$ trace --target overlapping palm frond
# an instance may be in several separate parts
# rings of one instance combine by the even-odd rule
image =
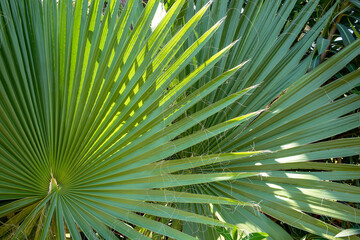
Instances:
[[[215,216],[229,223],[235,224],[246,232],[266,232],[271,236],[267,239],[291,239],[290,235],[275,223],[274,219],[326,238],[332,239],[341,229],[321,221],[314,217],[319,215],[356,223],[360,223],[359,210],[342,203],[347,202],[359,202],[360,192],[357,187],[331,182],[359,178],[360,166],[331,164],[315,161],[317,160],[350,156],[359,154],[360,142],[358,138],[353,138],[318,142],[360,126],[359,115],[355,110],[360,106],[360,96],[348,92],[360,82],[360,71],[356,70],[336,80],[327,81],[360,54],[360,40],[355,40],[344,49],[310,72],[313,55],[318,53],[313,44],[333,15],[334,5],[307,33],[301,32],[319,1],[309,1],[293,20],[288,19],[296,1],[265,1],[257,0],[253,1],[224,1],[215,1],[211,9],[194,31],[201,35],[211,24],[227,14],[227,18],[216,34],[196,57],[195,65],[200,65],[207,57],[236,39],[240,39],[228,55],[223,58],[197,84],[196,88],[200,87],[213,77],[246,60],[250,60],[241,71],[237,73],[202,102],[189,109],[189,115],[223,97],[252,85],[260,85],[236,103],[209,118],[184,134],[190,134],[204,126],[208,127],[230,118],[252,112],[257,109],[268,108],[248,125],[237,127],[188,150],[188,155],[197,155],[244,151],[271,151],[254,157],[198,168],[193,172],[261,172],[257,176],[226,182],[204,184],[190,187],[189,191],[233,198],[241,201],[259,203],[260,209],[217,206],[207,206],[196,204],[180,204],[181,209],[189,209],[203,215]],[[184,232],[195,234],[201,239],[216,239],[219,233],[200,224],[184,224]],[[188,6],[181,17],[186,20],[203,5],[203,1],[189,1]],[[185,48],[197,37],[191,36],[185,44]],[[194,68],[190,66],[181,73],[185,75]]]
[[[149,0],[145,8],[138,0],[128,0],[123,9],[120,0],[109,1],[103,12],[104,0],[62,0],[22,0],[16,1],[0,0],[0,194],[0,238],[64,239],[69,235],[74,239],[113,239],[127,237],[131,239],[155,238],[156,234],[176,239],[217,239],[219,234],[212,225],[230,228],[234,225],[246,232],[267,232],[270,239],[288,239],[292,238],[273,219],[331,239],[342,229],[313,218],[311,213],[359,223],[359,210],[342,203],[360,201],[358,188],[332,181],[359,178],[359,166],[330,164],[314,161],[327,158],[351,156],[360,153],[359,138],[319,141],[359,126],[359,113],[351,113],[359,107],[360,97],[355,95],[339,98],[360,82],[359,69],[328,84],[327,81],[360,53],[360,40],[355,40],[339,53],[309,72],[312,56],[307,53],[331,17],[332,9],[308,32],[299,38],[301,31],[319,1],[310,1],[292,22],[286,21],[296,1],[267,0],[241,1],[192,1],[174,1],[166,16],[153,31],[150,26],[160,0]]]

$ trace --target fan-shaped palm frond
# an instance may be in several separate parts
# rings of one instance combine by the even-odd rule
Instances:
[[[331,181],[358,178],[359,166],[328,164],[312,161],[326,158],[350,156],[359,153],[359,139],[344,139],[321,142],[317,142],[360,125],[359,114],[349,114],[359,106],[360,98],[355,95],[339,98],[360,82],[359,69],[326,85],[328,80],[360,53],[360,40],[354,41],[343,50],[307,74],[313,56],[304,57],[331,16],[331,10],[307,33],[298,40],[299,34],[319,1],[310,1],[292,22],[286,22],[296,1],[264,0],[246,1],[216,2],[176,0],[153,32],[150,27],[160,0],[149,0],[145,8],[138,0],[129,0],[123,9],[120,1],[110,1],[103,12],[104,0],[62,0],[22,0],[16,1],[0,0],[0,169],[0,219],[0,238],[63,239],[69,234],[75,240],[84,236],[89,239],[127,237],[131,239],[147,239],[158,234],[177,239],[216,239],[218,234],[210,225],[230,228],[234,225],[246,232],[267,232],[271,239],[290,239],[289,235],[267,216],[331,239],[342,230],[315,218],[309,214],[322,215],[359,223],[359,210],[339,202],[359,202],[359,188]]]
[[[141,6],[136,0],[129,1],[124,9],[119,12],[121,1],[111,1],[103,14],[104,0],[92,1],[62,1],[58,3],[54,0],[10,1],[0,1],[1,23],[0,139],[0,188],[2,204],[0,211],[3,223],[0,229],[0,236],[14,238],[51,238],[64,239],[67,232],[74,239],[80,239],[80,232],[90,239],[96,239],[100,236],[110,240],[118,234],[134,239],[147,238],[134,230],[134,226],[140,226],[160,234],[180,239],[189,239],[193,238],[162,223],[140,216],[145,213],[166,218],[193,221],[197,223],[232,226],[213,219],[176,209],[164,204],[171,202],[223,203],[232,205],[249,204],[226,198],[179,192],[163,189],[184,185],[252,176],[257,174],[252,173],[176,174],[180,170],[253,155],[254,152],[212,155],[201,158],[182,159],[178,161],[162,161],[175,153],[232,128],[256,116],[258,112],[247,114],[198,131],[192,135],[174,140],[178,135],[242,97],[250,88],[231,95],[181,121],[175,121],[179,116],[214,90],[236,72],[242,64],[216,77],[199,91],[184,97],[184,93],[228,52],[234,43],[213,55],[169,92],[168,87],[183,68],[187,65],[222,24],[223,20],[215,24],[187,49],[180,53],[179,49],[209,7],[210,3],[197,12],[186,25],[166,41],[172,25],[185,1],[177,1],[156,29],[151,33],[150,25],[159,1],[149,1],[145,9],[138,15]]]

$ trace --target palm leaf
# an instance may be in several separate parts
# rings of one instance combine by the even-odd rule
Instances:
[[[188,114],[192,114],[215,102],[219,99],[239,90],[255,84],[260,84],[236,103],[187,131],[185,135],[233,117],[264,108],[268,108],[247,126],[240,126],[192,147],[180,156],[202,155],[251,150],[270,151],[253,157],[197,168],[193,172],[246,172],[251,171],[260,175],[234,181],[193,186],[186,191],[233,198],[241,201],[259,203],[259,209],[255,210],[251,207],[242,208],[193,204],[178,204],[179,208],[188,209],[203,215],[213,216],[237,225],[238,229],[248,232],[265,232],[269,234],[269,239],[289,239],[292,237],[273,222],[268,216],[303,230],[331,239],[342,230],[314,218],[312,214],[330,217],[352,222],[359,223],[358,210],[339,202],[359,202],[359,188],[327,181],[338,181],[359,178],[359,168],[355,166],[310,162],[322,159],[357,155],[359,151],[359,143],[357,138],[313,143],[359,127],[359,113],[353,113],[359,106],[359,96],[346,94],[360,82],[358,70],[327,84],[328,80],[360,54],[360,40],[354,41],[342,51],[308,73],[312,55],[304,57],[328,21],[335,6],[320,19],[311,30],[297,39],[311,13],[319,2],[311,0],[291,22],[286,21],[296,1],[258,1],[231,1],[229,6],[219,0],[217,8],[211,9],[208,15],[197,28],[197,34],[201,33],[214,21],[223,16],[225,11],[228,16],[222,28],[195,59],[199,66],[213,49],[218,49],[236,39],[240,39],[230,54],[224,58],[204,77],[198,83],[198,88],[207,83],[208,79],[245,60],[250,60],[241,72],[237,73],[202,102],[189,109]],[[201,239],[216,239],[219,233],[201,225],[186,223],[184,231],[196,235]],[[202,5],[201,1],[190,1],[185,19],[192,15],[191,5],[198,10]],[[193,69],[189,67],[184,70],[182,74],[187,75]],[[187,45],[193,41],[190,36]]]
[[[139,15],[137,11],[142,8],[136,0],[128,1],[124,9],[120,10],[121,1],[111,1],[102,15],[104,1],[54,1],[0,1],[1,46],[0,153],[0,166],[3,173],[0,177],[1,206],[0,213],[3,223],[0,229],[1,237],[19,238],[64,239],[69,233],[73,239],[80,239],[82,235],[90,239],[115,239],[117,234],[135,239],[148,238],[135,230],[135,225],[169,237],[183,239],[194,238],[163,223],[146,218],[140,215],[150,214],[165,218],[194,221],[198,223],[231,227],[231,225],[214,219],[166,206],[169,202],[216,203],[235,205],[253,205],[228,198],[178,192],[171,189],[177,186],[253,176],[257,173],[178,174],[190,168],[254,155],[259,152],[247,152],[231,155],[209,156],[207,160],[191,159],[171,162],[167,161],[173,154],[234,127],[258,115],[258,111],[223,122],[184,138],[177,138],[180,134],[238,100],[252,87],[222,99],[184,121],[175,122],[176,118],[213,91],[241,68],[243,64],[217,76],[200,90],[184,98],[184,93],[202,77],[234,46],[235,42],[215,53],[171,91],[167,90],[179,74],[221,26],[222,20],[212,26],[187,50],[180,52],[181,47],[210,6],[206,4],[173,36],[170,30],[185,1],[177,1],[152,33],[150,25],[159,1],[150,1]]]
[[[210,1],[175,1],[164,18],[153,31],[150,26],[160,0],[149,0],[144,9],[138,0],[129,0],[123,8],[120,0],[109,1],[104,11],[104,0],[86,1],[26,0],[14,1],[0,0],[0,169],[0,201],[0,238],[64,239],[68,234],[75,239],[115,239],[120,236],[132,239],[149,239],[159,235],[177,239],[216,239],[219,234],[213,226],[230,228],[234,225],[245,233],[266,232],[270,239],[291,239],[290,235],[271,219],[277,220],[331,240],[343,230],[314,218],[313,214],[359,223],[359,210],[342,202],[360,202],[358,188],[333,181],[358,178],[359,166],[313,162],[320,159],[351,156],[359,153],[359,138],[321,141],[359,126],[359,113],[351,113],[359,107],[359,96],[345,94],[360,82],[359,70],[327,83],[338,72],[360,53],[360,40],[353,41],[344,49],[317,67],[308,72],[313,56],[307,53],[329,20],[335,6],[321,18],[309,32],[299,38],[301,31],[319,2],[311,0],[291,22],[287,21],[296,1],[265,0],[245,1]]]

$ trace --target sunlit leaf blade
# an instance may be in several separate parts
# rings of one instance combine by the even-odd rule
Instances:
[[[336,235],[335,237],[347,237],[360,234],[360,229],[348,229],[346,230],[345,230]]]

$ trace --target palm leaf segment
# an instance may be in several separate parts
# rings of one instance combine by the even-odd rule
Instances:
[[[221,25],[222,20],[215,24],[185,51],[179,52],[181,46],[209,7],[209,2],[192,17],[190,21],[173,36],[169,35],[171,26],[186,1],[177,1],[156,29],[151,33],[150,25],[159,1],[149,1],[145,9],[136,1],[128,1],[126,7],[119,12],[121,1],[110,1],[103,15],[104,0],[61,1],[50,0],[12,1],[0,0],[1,17],[0,120],[0,199],[2,203],[0,214],[4,223],[0,228],[0,237],[45,239],[50,238],[64,239],[67,233],[74,239],[81,239],[80,232],[90,239],[114,239],[117,233],[135,240],[148,238],[134,229],[136,225],[156,233],[179,239],[194,239],[191,236],[174,229],[163,223],[140,216],[144,214],[222,226],[232,226],[216,220],[166,206],[168,202],[214,203],[235,205],[246,204],[232,199],[172,191],[163,189],[198,183],[240,178],[257,175],[250,173],[173,174],[194,167],[253,155],[253,152],[215,155],[177,161],[159,161],[240,124],[256,116],[257,112],[239,116],[182,138],[171,141],[185,131],[236,101],[252,88],[235,93],[196,113],[190,118],[175,122],[188,109],[214,90],[236,72],[242,65],[217,76],[199,91],[186,95],[186,91],[224,56],[234,44],[229,45],[209,58],[175,88],[169,91],[169,86],[175,78],[193,58]]]
[[[201,34],[216,20],[227,14],[227,18],[216,34],[196,57],[195,63],[199,65],[209,56],[236,39],[240,39],[228,55],[221,59],[211,71],[197,83],[197,89],[213,77],[242,62],[250,59],[243,69],[204,100],[187,111],[193,113],[223,97],[253,85],[260,85],[235,103],[185,133],[191,134],[203,127],[214,125],[226,119],[252,112],[257,109],[268,108],[245,128],[241,126],[193,147],[187,153],[199,155],[211,153],[262,150],[269,150],[270,152],[229,162],[195,169],[195,172],[260,172],[260,175],[228,182],[204,184],[181,190],[235,198],[240,201],[259,203],[260,208],[256,211],[251,207],[239,208],[235,207],[213,206],[208,207],[202,204],[179,204],[179,208],[188,209],[203,215],[215,216],[229,223],[235,224],[246,232],[265,232],[270,235],[269,239],[291,239],[291,236],[272,220],[275,219],[306,231],[331,239],[342,230],[312,217],[312,215],[329,217],[359,223],[359,210],[338,202],[359,202],[360,191],[357,187],[331,182],[359,178],[359,166],[331,164],[310,161],[323,159],[358,155],[360,148],[359,138],[353,138],[314,143],[360,126],[359,113],[350,114],[360,106],[360,95],[349,95],[345,98],[338,98],[349,91],[360,82],[360,71],[356,70],[347,75],[326,84],[329,79],[360,54],[360,40],[353,41],[348,47],[307,74],[313,55],[304,57],[331,17],[334,7],[322,17],[309,32],[301,35],[301,31],[317,5],[319,1],[310,1],[291,22],[287,20],[296,1],[255,1],[231,1],[229,6],[227,1],[215,1],[209,13],[195,29],[197,34]],[[219,233],[200,224],[184,224],[183,231],[195,234],[201,239],[216,239]],[[202,5],[202,1],[189,1],[189,5],[182,17],[186,20]],[[191,36],[184,45],[185,49],[196,38]],[[182,74],[187,75],[194,67],[188,66]],[[350,239],[358,239],[354,236]]]

